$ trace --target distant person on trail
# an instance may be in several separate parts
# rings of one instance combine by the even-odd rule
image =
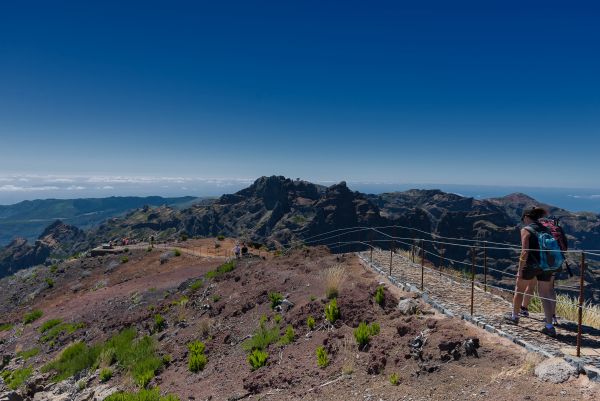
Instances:
[[[552,282],[553,272],[542,269],[540,246],[537,234],[549,232],[538,220],[547,215],[546,209],[537,207],[533,207],[524,211],[521,220],[525,226],[520,230],[522,248],[518,264],[515,292],[513,300],[513,311],[506,314],[504,318],[507,323],[514,324],[518,324],[522,304],[523,306],[524,295],[529,287],[533,288],[533,280],[536,279],[538,284],[538,290],[542,302],[545,318],[545,325],[541,332],[552,337],[556,336],[556,330],[554,327],[552,318],[555,310],[555,296]]]
[[[241,252],[241,256],[243,257],[247,256],[248,252],[248,248],[244,242],[242,245]]]
[[[236,243],[235,247],[234,248],[234,252],[236,259],[240,259],[241,248],[240,247],[239,243]]]

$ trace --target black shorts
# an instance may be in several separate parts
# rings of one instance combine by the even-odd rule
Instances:
[[[554,274],[553,272],[546,272],[539,268],[530,267],[526,267],[523,272],[522,277],[525,280],[531,280],[535,278],[539,281],[546,282],[551,280]]]

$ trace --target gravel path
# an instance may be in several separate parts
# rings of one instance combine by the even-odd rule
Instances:
[[[553,338],[543,335],[540,331],[543,326],[543,313],[532,313],[529,318],[521,318],[520,324],[516,326],[504,323],[502,316],[512,308],[510,303],[501,297],[491,294],[475,284],[474,289],[473,318],[479,321],[481,326],[488,325],[513,337],[515,342],[521,345],[534,347],[551,354],[565,356],[574,356],[576,352],[576,345],[577,327],[576,323],[562,320],[557,328],[557,337]],[[423,271],[424,292],[435,303],[457,316],[471,317],[471,282],[469,277],[451,276],[427,265]],[[392,265],[392,277],[401,283],[405,283],[420,288],[421,284],[421,268],[420,263],[414,263],[399,253],[394,253]],[[584,327],[581,353],[583,362],[600,369],[600,330],[589,327]],[[389,275],[390,257],[390,251],[376,250],[373,254],[373,266]],[[370,262],[370,252],[365,252],[359,255],[366,262]]]

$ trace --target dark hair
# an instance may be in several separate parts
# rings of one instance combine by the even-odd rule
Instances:
[[[521,221],[523,221],[525,217],[528,217],[535,221],[547,215],[547,211],[540,207],[534,206],[524,210],[522,216]]]

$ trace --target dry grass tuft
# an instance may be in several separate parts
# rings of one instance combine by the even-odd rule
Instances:
[[[338,264],[324,270],[322,274],[323,279],[325,283],[326,291],[326,297],[329,299],[337,298],[341,286],[346,276],[346,272],[344,266],[340,264]]]
[[[578,299],[564,294],[557,294],[557,298],[556,313],[557,317],[574,322],[578,322]],[[585,302],[582,317],[582,323],[593,328],[600,329],[600,305],[595,305],[588,301]],[[541,300],[536,292],[530,302],[528,308],[531,312],[538,313],[543,312]]]

